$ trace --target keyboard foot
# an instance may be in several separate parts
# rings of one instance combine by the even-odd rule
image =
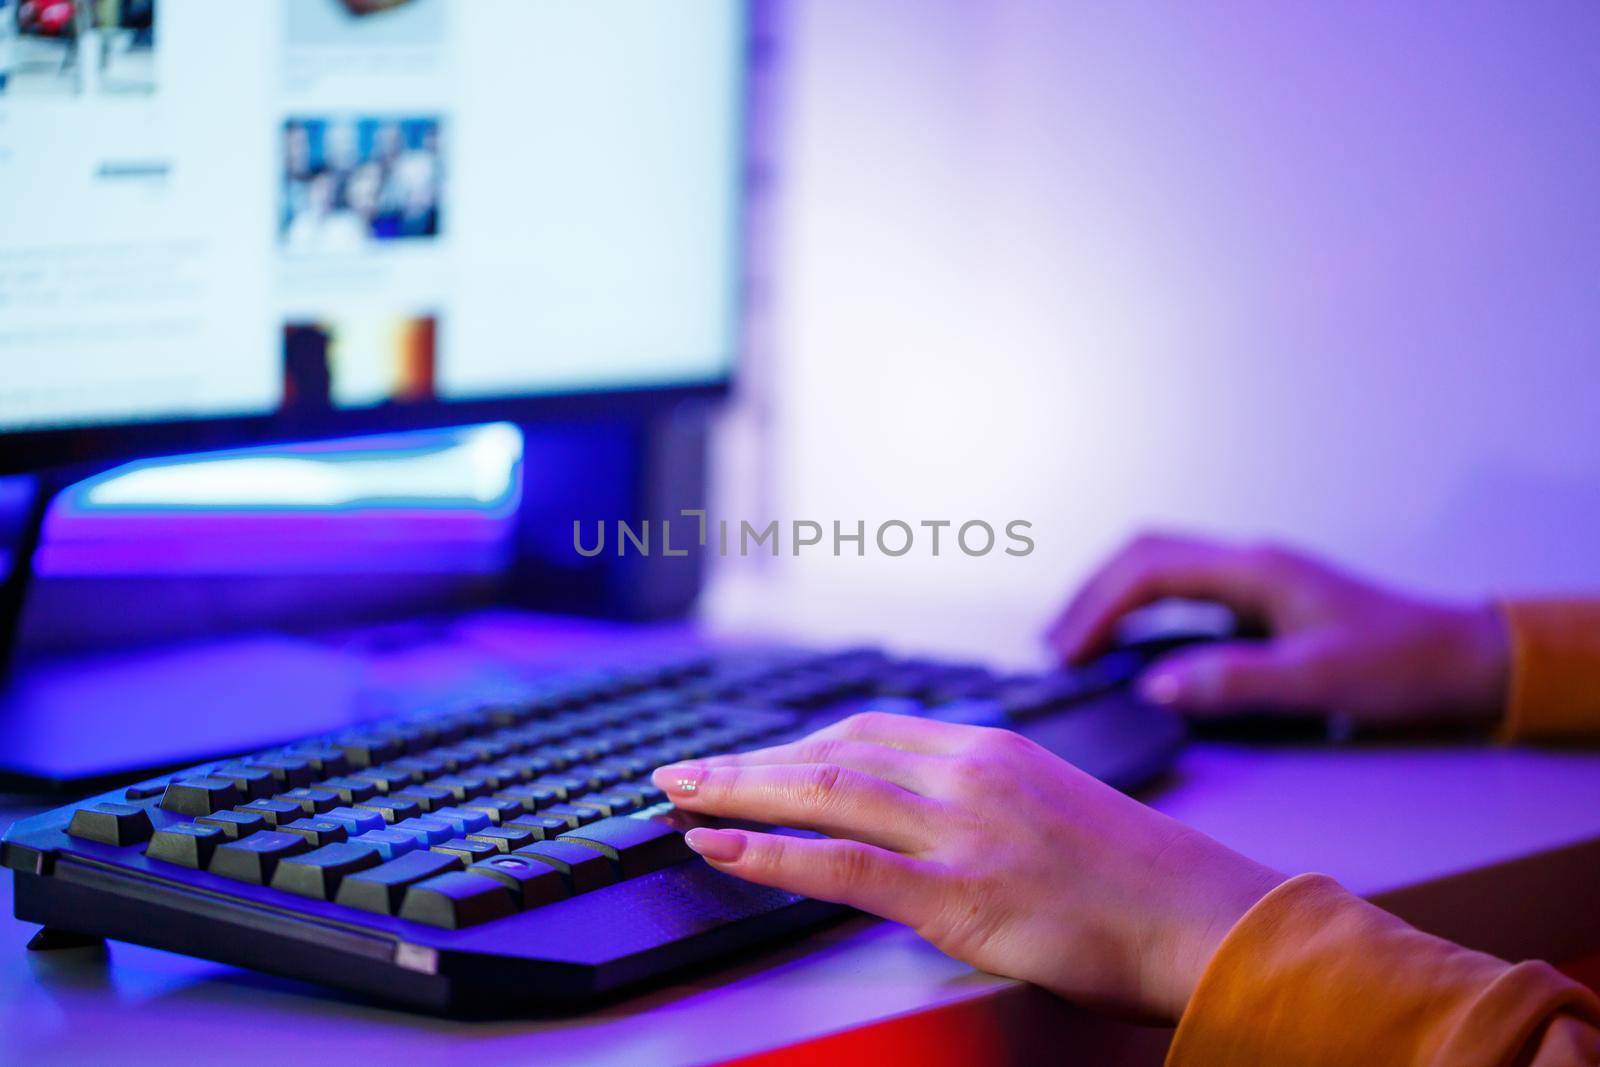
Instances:
[[[48,951],[104,945],[104,938],[48,927],[41,927],[27,945],[29,951]]]

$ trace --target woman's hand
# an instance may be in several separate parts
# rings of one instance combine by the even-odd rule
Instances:
[[[1278,547],[1242,547],[1184,537],[1145,535],[1129,543],[1090,578],[1053,626],[1048,639],[1067,661],[1081,662],[1106,648],[1119,618],[1134,608],[1169,596],[1217,601],[1267,628],[1268,640],[1186,648],[1156,662],[1139,682],[1143,697],[1199,716],[1243,709],[1331,712],[1362,722],[1492,721],[1501,713],[1507,682],[1507,636],[1493,606],[1457,607],[1410,597],[1349,576],[1310,556]]]
[[[653,778],[684,811],[822,831],[823,840],[734,829],[693,828],[687,842],[716,868],[751,881],[850,905],[908,925],[948,954],[989,971],[1031,981],[1074,1000],[1174,1020],[1181,1014],[1210,955],[1236,920],[1283,877],[1095,780],[1032,742],[1008,731],[943,723],[881,713],[863,713],[788,745],[660,768]]]

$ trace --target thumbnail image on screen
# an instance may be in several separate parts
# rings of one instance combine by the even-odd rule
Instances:
[[[420,403],[436,398],[435,376],[437,319],[431,314],[346,314],[288,323],[284,328],[283,409],[300,412],[390,404]]]
[[[0,0],[0,94],[15,95],[60,96],[153,92],[155,85],[156,0]]]
[[[374,242],[435,237],[440,233],[442,182],[440,122],[437,118],[290,118],[283,127],[280,237],[286,250],[323,252],[355,250]]]
[[[281,0],[285,18],[286,42],[293,47],[324,47],[424,45],[436,42],[445,34],[445,0]]]

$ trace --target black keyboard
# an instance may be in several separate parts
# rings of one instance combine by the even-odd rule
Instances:
[[[15,872],[16,916],[55,931],[140,943],[335,986],[434,1012],[487,1015],[575,1005],[833,918],[846,909],[740,881],[711,869],[683,844],[680,818],[649,778],[657,765],[788,740],[866,706],[954,721],[1013,727],[1118,788],[1132,789],[1162,773],[1184,740],[1178,719],[1132,698],[1126,686],[1146,657],[1135,650],[1118,651],[1083,669],[1031,676],[999,676],[981,667],[902,659],[857,649],[842,653],[748,652],[539,681],[524,692],[465,710],[401,716],[140,782],[16,823],[5,836],[0,859]]]

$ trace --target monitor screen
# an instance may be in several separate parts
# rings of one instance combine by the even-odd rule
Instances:
[[[715,384],[728,376],[736,342],[746,13],[738,0],[593,0],[567,5],[508,0],[74,0],[0,0],[0,434],[238,419],[337,425],[345,413],[450,410],[489,400]]]

